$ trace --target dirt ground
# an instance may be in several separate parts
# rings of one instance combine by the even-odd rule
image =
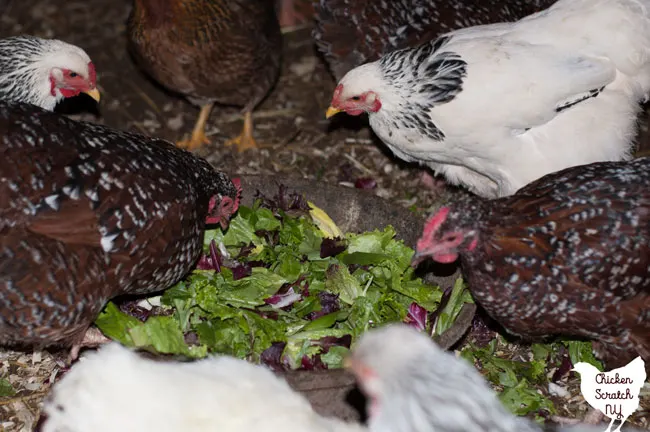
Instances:
[[[232,170],[232,174],[275,174],[279,176],[298,176],[351,186],[359,179],[372,179],[362,183],[375,186],[373,192],[404,206],[429,207],[440,196],[422,185],[422,171],[392,158],[387,150],[373,138],[366,127],[341,115],[328,122],[324,116],[335,84],[321,60],[315,55],[309,27],[286,33],[283,72],[275,89],[254,114],[256,137],[265,148],[240,154],[222,145],[226,139],[238,133],[242,125],[238,109],[215,107],[208,128],[213,143],[197,151],[217,166]],[[84,96],[63,104],[60,109],[73,117],[174,140],[191,130],[198,110],[183,99],[167,93],[144,77],[135,67],[125,49],[125,22],[130,9],[130,0],[0,0],[0,37],[18,34],[31,34],[43,37],[55,37],[80,46],[86,50],[96,65],[102,100],[97,110],[93,101]],[[37,419],[41,400],[64,366],[61,355],[46,352],[22,353],[0,350],[0,376],[9,380],[18,391],[14,397],[0,398],[0,431],[31,431]],[[557,401],[559,414],[571,417],[582,417],[588,406],[579,394],[576,378],[564,383],[571,396]],[[647,410],[637,412],[632,423],[650,429]],[[514,347],[512,356],[526,355]],[[640,140],[644,143],[650,142],[644,131]]]

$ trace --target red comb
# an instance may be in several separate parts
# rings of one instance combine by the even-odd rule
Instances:
[[[433,234],[436,232],[445,220],[450,210],[449,207],[442,207],[429,219],[425,225],[422,235],[420,239],[417,243],[416,249],[419,250],[427,245],[431,242]]]
[[[91,60],[91,62],[88,63],[89,79],[90,83],[94,86],[96,85],[96,71],[94,65]]]

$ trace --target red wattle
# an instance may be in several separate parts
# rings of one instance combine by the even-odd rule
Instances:
[[[59,90],[61,93],[65,98],[69,98],[75,96],[76,96],[81,92],[77,89],[71,89],[63,88],[59,88]]]
[[[436,254],[432,256],[433,260],[437,262],[446,264],[448,263],[452,263],[458,259],[458,254]]]

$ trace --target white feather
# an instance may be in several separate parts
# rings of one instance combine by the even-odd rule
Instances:
[[[146,359],[114,342],[81,360],[55,386],[43,408],[47,416],[42,432],[140,432],[145,431],[168,432],[245,432],[263,430],[271,432],[288,432],[365,431],[360,425],[322,417],[313,411],[309,402],[302,396],[292,390],[286,382],[264,367],[229,357],[216,357],[194,362],[163,362]]]
[[[61,79],[63,68],[71,70],[84,78],[88,79],[90,74],[88,64],[91,60],[83,49],[60,40],[44,39],[28,36],[19,36],[0,39],[0,96],[4,100],[8,100],[33,104],[47,110],[53,110],[56,104],[64,97],[56,87],[53,96],[50,76]]]
[[[604,426],[577,425],[572,427],[557,427],[543,428],[524,417],[516,417],[507,410],[485,379],[472,363],[449,352],[444,351],[434,343],[429,335],[402,324],[390,324],[364,333],[353,348],[350,362],[357,374],[362,388],[375,399],[368,424],[370,432],[541,432],[554,429],[560,432],[603,432]],[[646,378],[642,364],[635,376]],[[624,431],[639,432],[636,428],[623,428]]]
[[[467,73],[460,91],[451,102],[437,104],[427,112],[435,124],[444,134],[444,140],[436,141],[412,128],[395,128],[395,115],[417,102],[425,103],[426,96],[413,91],[412,86],[390,82],[384,78],[380,61],[365,65],[351,71],[341,81],[343,98],[374,90],[382,104],[378,112],[370,114],[370,126],[399,158],[424,164],[445,175],[451,183],[464,185],[484,197],[506,196],[543,175],[572,166],[601,161],[629,160],[641,101],[647,98],[650,90],[650,0],[560,0],[550,8],[516,22],[466,28],[447,34],[452,37],[438,52],[456,52],[467,64]],[[559,112],[555,109],[603,87],[600,94]],[[413,81],[413,64],[404,63],[404,75]],[[435,60],[436,52],[427,61]]]

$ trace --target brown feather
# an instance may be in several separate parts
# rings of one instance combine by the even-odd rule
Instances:
[[[26,228],[31,232],[68,244],[83,245],[92,247],[101,248],[101,236],[99,232],[99,228],[97,215],[90,207],[87,202],[77,201],[68,201],[57,211],[48,211],[40,213],[26,224]]]
[[[605,162],[575,167],[545,176],[518,191],[512,196],[490,201],[465,196],[450,206],[443,223],[437,215],[433,217],[441,226],[436,230],[425,228],[423,237],[418,244],[420,260],[429,248],[435,254],[460,253],[464,273],[475,298],[491,316],[513,334],[532,339],[561,334],[595,339],[597,352],[611,366],[617,358],[631,360],[640,354],[650,363],[650,260],[650,157],[629,162]],[[460,245],[445,244],[447,233],[466,233]]]
[[[217,209],[225,196],[236,203],[239,190],[226,175],[217,171],[205,161],[165,141],[114,130],[95,124],[76,122],[30,105],[0,102],[0,271],[0,344],[23,344],[39,346],[77,343],[108,299],[124,294],[144,294],[163,290],[183,278],[193,267],[201,254],[203,233],[210,200],[214,197]]]
[[[186,96],[194,103],[201,104],[212,102],[240,106],[249,111],[262,100],[274,84],[279,74],[282,40],[273,0],[135,0],[133,9],[128,21],[128,31],[131,51],[142,69],[168,89]]]

